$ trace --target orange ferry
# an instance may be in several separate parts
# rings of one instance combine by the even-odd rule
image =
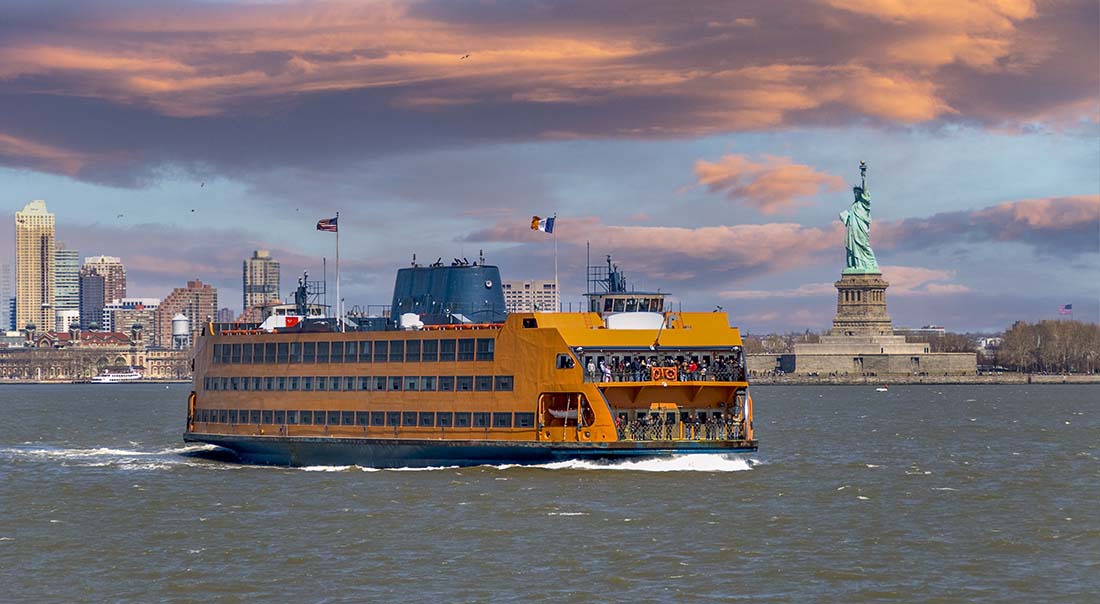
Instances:
[[[627,291],[619,272],[609,264],[603,291],[589,292],[590,313],[505,312],[498,267],[461,262],[400,269],[389,319],[365,319],[351,325],[310,317],[303,286],[296,296],[296,313],[270,317],[263,325],[208,324],[196,345],[193,389],[188,402],[186,441],[208,443],[232,450],[242,461],[286,465],[356,465],[376,467],[420,467],[511,463],[534,464],[570,459],[618,459],[707,453],[729,454],[756,451],[741,336],[723,312],[668,312],[664,307],[664,293]]]

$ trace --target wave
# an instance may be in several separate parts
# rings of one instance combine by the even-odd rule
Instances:
[[[506,465],[490,466],[499,469],[508,469],[523,467],[556,470],[580,470],[666,472],[683,472],[687,471],[704,472],[733,472],[750,470],[761,463],[756,459],[718,454],[691,454],[652,459],[607,461],[571,460],[528,466]]]

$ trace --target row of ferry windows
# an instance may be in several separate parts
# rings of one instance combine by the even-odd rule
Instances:
[[[209,391],[397,391],[450,391],[509,392],[514,389],[514,377],[510,375],[481,375],[477,376],[275,376],[261,377],[204,377],[204,388]]]
[[[196,422],[230,424],[280,425],[308,425],[394,427],[517,428],[534,428],[534,412],[433,412],[399,411],[334,411],[276,410],[198,409],[194,418]]]
[[[329,363],[408,362],[487,361],[494,361],[495,340],[491,338],[464,338],[457,339],[354,341],[284,342],[215,344],[213,362],[221,364]]]

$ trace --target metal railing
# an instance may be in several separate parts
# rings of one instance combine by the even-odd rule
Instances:
[[[665,368],[621,369],[586,371],[584,381],[594,383],[609,382],[708,382],[745,381],[747,375],[743,367],[736,366],[721,368],[701,368],[694,371],[684,371],[670,367]],[[671,377],[664,375],[655,377],[653,369],[675,369]]]
[[[658,419],[636,419],[629,422],[618,422],[616,427],[619,440],[642,441],[673,441],[688,440],[711,441],[738,440],[745,438],[744,420],[724,419],[711,419],[704,422],[679,421],[670,422]]]

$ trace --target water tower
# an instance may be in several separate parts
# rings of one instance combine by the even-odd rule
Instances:
[[[187,316],[181,313],[177,313],[172,320],[172,338],[173,348],[179,350],[189,348],[191,344],[191,336],[190,321]]]

